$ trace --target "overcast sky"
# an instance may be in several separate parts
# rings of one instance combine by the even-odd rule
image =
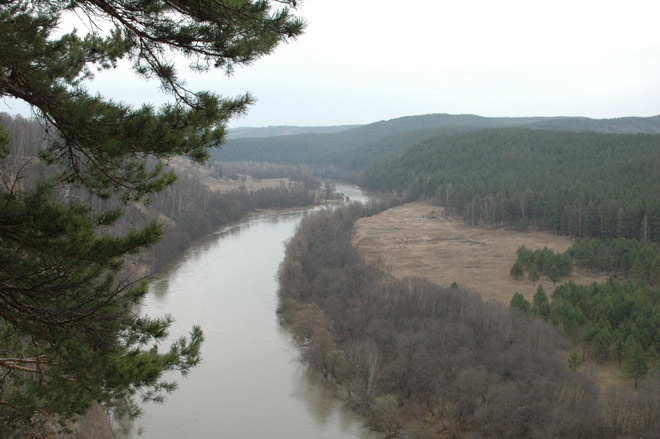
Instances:
[[[188,85],[193,89],[209,89],[228,97],[249,91],[258,99],[247,116],[231,122],[230,126],[311,125],[361,124],[404,116],[433,113],[467,113],[488,116],[581,116],[596,118],[660,115],[660,33],[658,29],[659,0],[595,1],[589,0],[521,1],[505,0],[420,0],[407,2],[384,0],[304,0],[297,12],[308,21],[307,32],[297,40],[281,46],[271,55],[245,68],[240,68],[229,78],[220,72],[189,78]],[[95,81],[101,92],[131,103],[150,101],[157,104],[163,101],[155,85],[150,86],[120,70],[98,76]]]

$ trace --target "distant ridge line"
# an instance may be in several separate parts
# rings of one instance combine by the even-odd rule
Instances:
[[[468,114],[430,113],[430,114],[404,116],[387,120],[376,121],[368,124],[339,125],[335,126],[294,126],[288,125],[260,127],[243,127],[233,128],[228,131],[228,139],[276,137],[281,136],[292,136],[304,134],[332,134],[359,128],[366,129],[378,127],[383,127],[387,131],[397,132],[431,127],[466,126],[477,128],[516,127],[527,127],[535,129],[629,133],[644,133],[655,134],[660,133],[660,115],[646,117],[632,116],[598,119],[581,116],[547,116],[491,117]]]
[[[228,139],[247,138],[274,137],[281,136],[305,134],[330,134],[348,130],[359,127],[362,125],[356,124],[354,125],[324,126],[291,126],[287,125],[279,126],[255,127],[241,127],[233,128],[228,131]]]

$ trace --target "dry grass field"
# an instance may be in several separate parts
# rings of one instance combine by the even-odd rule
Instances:
[[[554,289],[552,282],[543,277],[536,284],[526,279],[515,280],[508,274],[516,258],[516,251],[522,245],[532,249],[541,249],[545,246],[557,252],[564,252],[573,243],[570,239],[545,232],[532,231],[518,232],[499,229],[488,229],[474,228],[464,225],[460,218],[447,216],[442,208],[426,203],[414,202],[391,209],[374,216],[360,219],[356,225],[352,241],[367,259],[375,261],[379,256],[394,277],[420,276],[442,286],[448,286],[455,282],[461,287],[480,294],[485,300],[494,300],[508,305],[515,292],[523,293],[530,302],[540,282],[549,295]],[[613,361],[602,365],[587,360],[581,369],[598,383],[603,391],[620,385],[633,392],[632,382],[623,380],[621,371]],[[581,284],[606,281],[607,275],[587,272],[576,268],[569,280]]]
[[[174,157],[169,160],[168,165],[180,176],[188,174],[198,178],[203,185],[216,192],[229,192],[235,190],[257,191],[261,189],[270,188],[275,188],[288,185],[290,180],[286,178],[256,179],[246,175],[234,180],[224,177],[218,177],[213,174],[213,170],[209,168],[184,158],[178,157]]]
[[[508,304],[514,292],[523,293],[530,301],[540,282],[548,294],[554,289],[552,284],[546,277],[535,283],[525,279],[515,280],[508,274],[516,258],[516,250],[523,245],[531,249],[541,249],[546,246],[556,252],[563,252],[572,244],[570,239],[545,232],[530,231],[518,232],[499,229],[472,228],[464,225],[460,218],[446,216],[443,208],[420,202],[414,202],[390,209],[377,215],[359,220],[354,231],[353,242],[365,257],[372,260],[380,257],[395,277],[420,276],[440,285],[448,286],[455,282],[462,287],[480,294],[487,300],[494,300]],[[569,280],[583,284],[606,280],[602,275],[576,270]]]

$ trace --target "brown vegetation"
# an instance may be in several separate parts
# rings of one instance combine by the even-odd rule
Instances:
[[[459,217],[446,215],[443,208],[424,202],[414,202],[392,208],[373,216],[361,218],[356,223],[352,240],[362,255],[371,261],[380,260],[380,265],[386,267],[392,275],[398,278],[418,276],[444,287],[450,286],[454,282],[464,289],[475,292],[487,300],[492,300],[508,305],[514,293],[519,292],[530,301],[540,283],[548,294],[554,289],[552,282],[545,277],[534,283],[527,279],[515,280],[508,274],[516,258],[516,250],[523,245],[531,250],[547,247],[557,252],[565,252],[573,241],[567,237],[539,231],[517,231],[471,227],[463,223]],[[604,392],[622,391],[619,386],[628,387],[616,362],[597,363],[588,360],[583,370]],[[600,283],[607,279],[606,275],[575,267],[571,276],[563,281],[572,281],[578,284]]]
[[[638,388],[612,386],[599,388],[593,380],[594,368],[583,364],[576,374],[567,363],[570,341],[561,329],[495,300],[484,300],[477,294],[457,286],[443,287],[420,278],[397,279],[391,272],[382,272],[383,260],[376,258],[377,265],[367,263],[351,242],[356,237],[354,225],[358,218],[383,215],[374,209],[352,205],[347,208],[321,212],[304,218],[296,234],[287,245],[285,258],[280,268],[279,313],[282,322],[290,327],[301,350],[301,360],[337,387],[337,395],[364,417],[368,427],[386,438],[428,439],[442,437],[577,437],[590,438],[657,437],[660,408],[658,380],[649,378],[645,385]],[[418,216],[407,224],[418,233],[418,241],[425,235]]]
[[[241,174],[232,174],[231,178],[223,174],[223,165],[218,162],[210,162],[205,165],[201,165],[186,158],[180,157],[175,157],[168,160],[168,165],[176,171],[177,175],[189,175],[193,176],[199,180],[200,184],[213,191],[220,192],[227,192],[238,190],[257,191],[263,189],[276,189],[283,186],[287,186],[291,180],[287,178],[253,178],[252,176]]]
[[[507,304],[516,291],[531,299],[539,284],[547,291],[553,291],[552,282],[545,277],[534,283],[526,279],[515,280],[508,274],[516,258],[516,250],[523,245],[532,250],[547,247],[557,252],[564,252],[571,244],[571,239],[546,232],[532,231],[523,232],[500,229],[487,229],[467,226],[457,217],[446,216],[444,208],[421,202],[413,202],[390,209],[373,216],[360,219],[356,224],[352,242],[367,259],[373,261],[379,258],[395,277],[420,276],[441,286],[449,286],[454,282],[463,288],[478,293],[485,299]],[[605,280],[604,275],[576,269],[568,279],[579,284],[588,284]]]
[[[271,163],[214,161],[200,164],[184,157],[176,157],[168,160],[167,165],[182,179],[194,179],[198,184],[215,193],[244,192],[250,193],[269,190],[281,190],[295,186],[302,187],[309,191],[319,191],[319,196],[324,195],[327,202],[330,195],[334,196],[335,184],[327,183],[322,187],[318,177],[326,172],[306,166]]]

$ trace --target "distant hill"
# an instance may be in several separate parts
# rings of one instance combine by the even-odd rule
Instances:
[[[334,133],[347,130],[361,126],[359,125],[343,125],[341,126],[320,126],[316,127],[296,126],[279,126],[257,127],[241,127],[228,130],[228,139],[245,138],[256,138],[271,137],[287,135],[310,134],[323,134]]]
[[[372,166],[366,171],[362,186],[370,189],[407,193],[411,199],[433,199],[462,216],[465,222],[471,225],[525,227],[529,224],[564,235],[598,238],[623,238],[660,242],[660,176],[657,171],[660,160],[660,134],[622,134],[541,130],[525,128],[496,128],[487,130],[467,131],[433,137],[418,143],[399,156]]]
[[[250,161],[298,164],[331,165],[357,170],[363,170],[381,161],[400,155],[419,142],[444,134],[493,128],[522,127],[534,129],[581,132],[624,133],[660,133],[660,116],[644,118],[636,117],[609,119],[593,119],[581,117],[485,117],[474,115],[429,114],[403,117],[355,127],[326,127],[331,132],[323,132],[323,127],[275,127],[232,130],[226,144],[212,152],[214,159],[222,161]]]
[[[654,116],[652,117],[631,117],[608,119],[593,119],[582,117],[553,118],[529,124],[527,127],[537,129],[543,129],[582,132],[588,131],[606,133],[637,134],[660,134],[660,116]]]

